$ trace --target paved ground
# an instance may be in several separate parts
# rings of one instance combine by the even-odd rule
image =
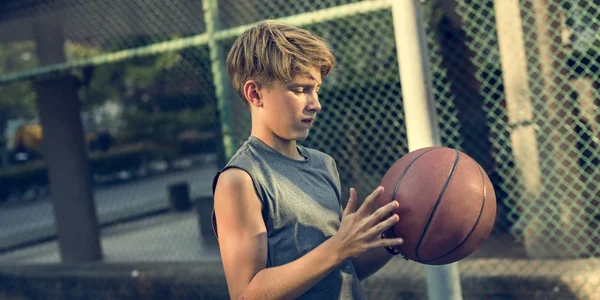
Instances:
[[[95,201],[99,220],[103,224],[117,220],[166,208],[168,207],[167,186],[173,182],[186,181],[190,184],[191,197],[210,195],[211,181],[216,171],[216,166],[213,161],[200,166],[185,170],[165,174],[124,184],[95,189]],[[47,238],[55,235],[53,207],[50,198],[43,198],[35,201],[16,205],[4,205],[0,207],[0,250],[5,249],[33,240]]]
[[[205,246],[199,234],[198,220],[194,210],[182,213],[170,212],[131,222],[115,225],[105,228],[101,232],[102,244],[105,262],[172,262],[218,260],[220,259],[217,248]],[[53,241],[0,254],[0,265],[17,264],[37,264],[60,263],[59,249],[57,241]]]

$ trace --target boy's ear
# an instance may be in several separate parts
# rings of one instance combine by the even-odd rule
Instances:
[[[260,88],[260,84],[254,80],[250,80],[245,83],[244,88],[244,95],[249,104],[256,107],[262,107],[263,105]]]

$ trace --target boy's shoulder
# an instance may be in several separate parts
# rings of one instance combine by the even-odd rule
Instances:
[[[232,166],[237,166],[248,171],[253,170],[257,171],[269,166],[273,163],[282,159],[281,154],[275,153],[273,152],[275,151],[264,146],[260,141],[251,138],[242,144],[230,159],[225,168]],[[327,153],[318,149],[298,144],[297,146],[302,154],[310,159],[310,163],[303,167],[320,168],[318,169],[325,168],[331,171],[337,171],[337,167],[335,159]],[[288,166],[302,165],[294,163]],[[289,164],[277,164],[280,166],[286,166]]]

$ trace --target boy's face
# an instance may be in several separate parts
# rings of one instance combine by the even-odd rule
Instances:
[[[321,75],[319,71],[315,69],[310,72],[310,76],[296,76],[291,82],[287,83],[278,80],[273,83],[270,89],[263,88],[258,91],[261,105],[252,105],[256,118],[257,124],[252,124],[258,126],[282,139],[289,140],[302,140],[306,139],[313,124],[317,113],[322,109],[318,97],[318,92],[321,85]]]

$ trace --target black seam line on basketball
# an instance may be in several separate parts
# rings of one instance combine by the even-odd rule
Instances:
[[[453,174],[455,170],[457,164],[460,157],[460,153],[458,151],[454,150],[456,154],[456,157],[453,164],[450,169],[449,173],[437,199],[435,204],[430,214],[426,224],[418,241],[417,245],[415,249],[415,255],[419,261],[423,262],[419,254],[419,250],[424,237],[427,232],[428,228],[431,224],[431,222],[435,214],[443,196]]]
[[[412,161],[409,164],[403,172],[398,180],[394,190],[394,192],[393,196],[395,197],[401,183],[408,171],[416,161],[426,154],[432,151],[437,150],[442,148],[433,148],[423,153],[418,156]]]
[[[426,154],[432,151],[436,150],[441,149],[441,147],[437,147],[426,151],[418,156],[412,161],[409,164],[403,172],[398,180],[394,190],[394,193],[392,195],[392,201],[394,200],[393,198],[395,198],[400,185],[404,177],[407,173],[408,171],[417,160]],[[402,256],[403,257],[408,260],[408,257],[401,251],[403,250],[398,249],[398,250]],[[397,233],[396,235],[393,225],[391,228],[392,234],[396,237],[397,237]],[[393,212],[390,212],[390,218],[393,214]]]
[[[403,172],[398,180],[393,193],[392,196],[393,197],[391,201],[393,201],[396,196],[397,193],[400,185],[403,179],[407,173],[408,171],[416,161],[426,154],[432,151],[440,149],[442,149],[438,147],[436,147],[425,152],[416,157],[413,161],[411,161]],[[395,237],[396,235],[392,226],[392,233],[393,233]],[[393,214],[393,212],[390,212],[390,218]]]
[[[482,169],[478,167],[479,170],[481,175],[482,180],[483,192],[483,199],[481,208],[477,219],[475,223],[470,231],[464,239],[455,248],[451,250],[447,253],[437,258],[425,261],[423,262],[431,262],[443,258],[452,253],[458,249],[467,241],[470,236],[475,230],[480,220],[485,207],[487,197],[486,196],[486,190],[484,177]]]

